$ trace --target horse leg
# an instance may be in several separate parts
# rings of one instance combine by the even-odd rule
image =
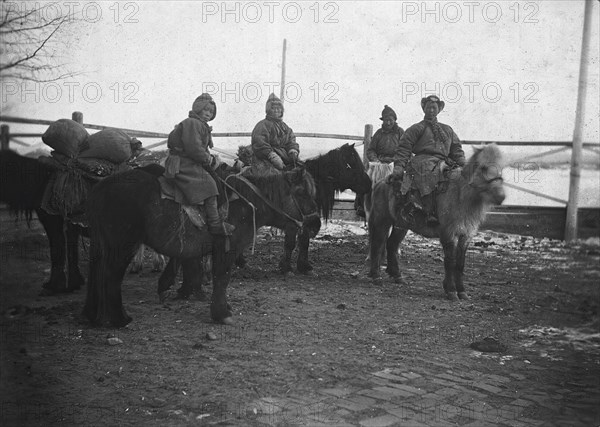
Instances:
[[[279,263],[279,268],[281,273],[285,274],[292,271],[291,262],[291,257],[294,250],[296,246],[296,237],[299,230],[294,226],[288,226],[285,228],[284,247],[284,253]]]
[[[444,253],[444,259],[445,277],[443,281],[443,286],[447,299],[454,301],[458,301],[457,291],[454,278],[455,276],[455,271],[457,263],[457,243],[454,239],[441,241]]]
[[[67,291],[72,291],[81,289],[85,282],[85,280],[79,269],[79,238],[80,234],[78,226],[72,224],[67,221],[65,231],[67,243],[67,263],[68,267],[67,286]]]
[[[369,239],[370,261],[370,270],[368,277],[375,279],[380,279],[381,277],[380,270],[382,254],[385,246],[387,242],[390,224],[385,223],[383,224],[375,224],[372,215],[369,221]]]
[[[64,269],[66,259],[65,250],[66,243],[63,231],[63,217],[56,215],[51,215],[41,209],[36,210],[38,218],[42,224],[46,233],[49,242],[51,263],[51,272],[49,281],[44,283],[42,287],[48,294],[66,292],[67,290],[67,280]]]
[[[402,284],[406,284],[402,277],[399,267],[398,258],[398,249],[400,244],[406,235],[408,231],[407,229],[401,229],[393,226],[392,231],[387,240],[386,246],[387,256],[387,264],[386,273],[394,279],[395,283]]]
[[[207,296],[204,290],[204,285],[210,286],[212,283],[212,258],[211,254],[206,256],[202,257],[200,261],[201,265],[201,280],[199,286],[194,288],[194,293],[197,299],[201,301],[207,301]]]
[[[467,249],[469,245],[469,241],[466,236],[461,236],[458,241],[457,252],[456,264],[454,274],[455,284],[459,299],[467,300],[470,299],[469,295],[465,291],[463,279],[466,256]]]
[[[207,300],[207,297],[202,288],[203,280],[205,276],[205,271],[203,267],[203,258],[191,258],[182,260],[183,278],[183,283],[181,287],[178,291],[178,298],[183,299],[188,299],[193,292],[197,297],[201,302]]]
[[[299,273],[306,274],[313,270],[313,268],[308,259],[308,253],[310,238],[308,231],[299,234],[298,239],[298,250],[297,269]]]
[[[129,271],[130,274],[136,274],[140,273],[143,269],[143,258],[145,250],[145,246],[146,245],[142,244],[137,251],[131,264]]]
[[[235,259],[235,251],[226,251],[226,237],[220,236],[213,236],[213,249],[212,256],[213,264],[212,268],[213,274],[213,288],[211,304],[211,318],[216,322],[227,324],[233,324],[231,309],[228,303],[226,291],[230,280],[231,272],[231,268]]]
[[[180,265],[180,260],[175,257],[170,257],[170,258],[160,277],[158,281],[158,287],[157,291],[159,296],[159,300],[161,303],[171,296],[173,291],[171,289],[175,282]]]
[[[243,254],[243,251],[239,253],[239,254],[236,258],[235,263],[238,268],[245,268],[247,264],[247,261]]]
[[[140,243],[124,242],[115,247],[109,247],[92,232],[90,251],[90,271],[88,289],[83,313],[94,325],[103,326],[123,327],[132,320],[127,314],[123,306],[121,293],[122,283],[126,270]]]

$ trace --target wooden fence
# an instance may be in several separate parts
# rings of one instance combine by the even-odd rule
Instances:
[[[495,207],[488,216],[482,228],[501,232],[564,240],[567,212],[567,201],[509,183],[504,184],[511,188],[564,204],[564,207],[502,206]],[[478,145],[493,142],[501,146],[534,146],[555,148],[516,160],[515,163],[529,162],[533,159],[569,150],[572,145],[572,141],[530,141],[524,142],[504,141],[467,141],[460,141],[464,145]],[[593,208],[578,208],[578,219],[577,234],[579,238],[600,237],[600,207]],[[295,133],[298,138],[316,138],[355,141],[357,147],[363,146],[363,158],[366,162],[366,152],[373,134],[373,125],[366,124],[363,136],[315,133]],[[40,138],[42,133],[11,133],[8,124],[2,124],[0,128],[0,149],[4,150],[9,148],[10,142],[27,147],[31,146],[20,139],[22,138]],[[156,148],[166,145],[167,134],[122,128],[118,128],[133,137],[163,139],[158,142],[145,145],[148,149]],[[337,200],[334,212],[334,218],[359,220],[355,213],[352,201]],[[50,125],[55,121],[2,116],[0,122],[39,125]],[[237,137],[250,139],[251,132],[236,132],[222,133],[216,132],[211,135],[215,138]],[[81,112],[74,112],[72,118],[88,129],[101,130],[109,127],[106,126],[84,123]],[[591,143],[583,143],[583,149],[599,154],[599,144]],[[212,150],[233,158],[233,154],[217,149]]]

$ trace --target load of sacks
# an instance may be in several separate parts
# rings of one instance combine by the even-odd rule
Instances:
[[[46,188],[42,203],[42,208],[52,214],[61,215],[68,218],[73,222],[86,226],[85,213],[85,203],[87,199],[87,195],[93,184],[102,178],[122,170],[130,169],[128,162],[132,157],[132,142],[142,144],[119,129],[106,129],[90,135],[84,127],[75,121],[67,119],[60,119],[50,125],[42,137],[43,142],[54,150],[49,157],[41,157],[39,160],[56,170]]]

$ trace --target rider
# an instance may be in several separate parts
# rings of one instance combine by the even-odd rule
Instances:
[[[266,174],[277,171],[281,171],[288,167],[292,167],[298,162],[299,146],[293,131],[282,119],[284,111],[283,105],[281,101],[275,94],[271,94],[266,103],[266,117],[257,123],[253,130],[251,138],[251,144],[253,152],[252,168]]]
[[[396,112],[386,104],[379,119],[383,121],[381,128],[377,130],[373,136],[366,153],[367,157],[370,162],[379,162],[388,164],[399,160],[397,150],[400,139],[404,132],[402,128],[398,126]]]
[[[402,128],[397,125],[397,116],[394,110],[386,104],[382,111],[380,119],[382,122],[381,128],[376,131],[372,138],[366,153],[369,162],[378,162],[388,164],[393,163],[399,160],[397,151],[400,139],[404,132]],[[358,216],[365,217],[363,202],[364,195],[358,193],[355,200],[355,206]]]
[[[424,211],[427,216],[427,225],[436,225],[438,221],[435,215],[435,190],[437,185],[443,178],[443,173],[445,169],[465,166],[465,156],[459,138],[450,126],[437,122],[437,115],[444,109],[445,103],[433,94],[421,99],[421,107],[425,115],[422,121],[409,127],[400,139],[396,155],[399,160],[395,161],[394,177],[403,177],[402,193],[406,194],[410,188],[417,188],[421,200],[415,200],[415,205]]]
[[[230,235],[234,228],[231,224],[225,223],[219,214],[217,206],[217,197],[219,193],[211,168],[212,157],[208,149],[213,147],[211,133],[212,129],[207,123],[216,117],[216,105],[211,96],[203,92],[194,102],[187,118],[180,122],[170,134],[168,140],[169,155],[165,164],[165,176],[172,178],[185,197],[186,204],[193,205],[199,205],[204,204],[209,231],[215,235]]]

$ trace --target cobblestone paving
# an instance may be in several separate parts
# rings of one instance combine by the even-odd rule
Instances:
[[[259,425],[278,426],[351,426],[374,427],[399,426],[464,426],[475,427],[498,426],[526,427],[531,426],[600,426],[600,409],[599,367],[592,371],[576,366],[530,367],[531,375],[515,374],[504,366],[502,375],[481,371],[465,365],[458,368],[439,363],[432,363],[428,369],[412,370],[390,368],[367,374],[351,384],[340,384],[335,387],[319,389],[318,396],[291,397],[284,399],[263,398],[254,403],[259,413],[255,420]]]

